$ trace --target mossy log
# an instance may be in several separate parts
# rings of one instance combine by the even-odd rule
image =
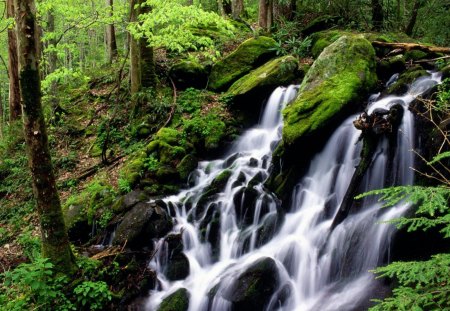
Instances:
[[[439,53],[450,54],[450,48],[446,47],[429,46],[427,45],[412,43],[392,43],[377,41],[373,41],[372,44],[375,47],[386,47],[394,49],[401,49],[407,51],[414,50],[418,50],[423,51],[429,53]]]

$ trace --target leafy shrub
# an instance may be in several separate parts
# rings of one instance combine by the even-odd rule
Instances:
[[[86,281],[78,285],[74,290],[74,294],[76,295],[77,305],[84,309],[89,310],[97,310],[102,309],[107,302],[111,300],[112,296],[110,292],[106,283],[102,281],[94,282],[90,281]]]

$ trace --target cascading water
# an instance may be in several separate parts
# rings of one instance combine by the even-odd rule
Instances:
[[[342,202],[359,159],[361,146],[358,142],[360,133],[351,123],[358,115],[351,116],[335,131],[322,152],[314,158],[306,175],[294,189],[290,211],[283,215],[279,201],[264,189],[263,183],[267,177],[273,148],[281,137],[281,123],[280,110],[297,95],[295,86],[275,90],[268,102],[260,125],[246,132],[234,145],[225,159],[199,163],[198,169],[191,175],[192,188],[164,200],[176,222],[173,232],[182,233],[183,252],[189,263],[189,275],[183,280],[171,281],[165,275],[169,261],[170,252],[167,240],[162,239],[155,244],[156,253],[149,266],[158,272],[159,287],[151,292],[146,305],[146,310],[156,310],[163,299],[180,288],[186,288],[190,292],[189,311],[209,310],[222,311],[233,309],[233,291],[239,291],[238,279],[257,263],[269,258],[273,266],[270,270],[271,292],[263,303],[265,310],[359,310],[377,285],[369,270],[386,261],[390,238],[394,230],[391,225],[376,224],[400,215],[408,208],[404,204],[385,210],[371,197],[363,199],[359,210],[350,214],[331,231],[332,224]],[[414,82],[404,96],[390,96],[369,102],[368,114],[379,108],[388,109],[399,102],[404,107],[404,115],[397,136],[397,146],[391,166],[387,155],[388,143],[385,139],[378,146],[372,164],[366,173],[360,188],[364,191],[390,186],[385,180],[401,186],[413,183],[413,153],[414,129],[412,113],[408,109],[410,102],[439,82],[439,75],[434,74]]]

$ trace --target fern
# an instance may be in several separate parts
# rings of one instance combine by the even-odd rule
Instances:
[[[442,160],[450,157],[450,151],[446,151],[448,152],[444,152],[440,153],[433,158],[430,162],[427,162],[427,165],[432,165]]]
[[[390,207],[403,202],[416,206],[415,217],[402,217],[393,219],[386,222],[396,225],[399,228],[406,227],[409,232],[419,230],[427,230],[434,227],[439,227],[442,234],[446,237],[450,237],[450,217],[448,205],[448,200],[450,197],[450,189],[444,186],[434,187],[410,186],[400,186],[384,189],[374,190],[360,195],[355,198],[358,199],[371,195],[380,195],[379,200],[384,202],[383,207]]]
[[[369,310],[374,311],[399,310],[448,310],[450,307],[450,285],[449,281],[450,269],[450,254],[440,254],[432,256],[430,260],[424,261],[400,262],[395,262],[387,266],[378,268],[374,271],[378,278],[385,277],[394,278],[398,281],[399,286],[393,290],[393,296],[385,299],[384,301],[378,300],[373,300],[379,303]]]

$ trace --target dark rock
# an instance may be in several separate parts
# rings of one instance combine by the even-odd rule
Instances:
[[[116,233],[112,244],[121,245],[126,245],[132,248],[138,248],[152,245],[152,239],[162,237],[172,229],[172,220],[167,214],[164,209],[154,203],[149,203],[139,202],[130,211],[126,213],[123,219],[116,229]]]
[[[257,260],[244,271],[227,290],[220,293],[223,297],[231,302],[233,311],[242,310],[250,310],[255,311],[262,310],[266,307],[275,291],[278,287],[279,279],[279,275],[275,261],[271,258],[266,257]]]
[[[324,15],[316,18],[311,21],[302,31],[302,33],[305,37],[317,32],[325,30],[337,25],[341,17],[337,16]]]
[[[157,310],[160,311],[187,311],[189,307],[189,303],[190,295],[187,289],[183,288],[181,288],[176,291],[165,298],[164,298],[162,302]]]
[[[205,88],[207,84],[208,73],[204,66],[194,61],[183,60],[172,66],[169,71],[169,75],[174,82],[177,88],[183,90],[190,87],[201,89]]]
[[[275,234],[277,231],[279,227],[279,216],[275,213],[271,213],[273,214],[268,214],[264,219],[257,232],[257,239],[256,243],[258,247],[259,246],[263,245],[269,241]]]
[[[254,158],[251,158],[249,161],[249,166],[252,167],[257,167],[258,165],[258,160]]]
[[[186,278],[189,274],[189,262],[186,256],[183,252],[183,243],[181,234],[170,234],[165,238],[165,242],[167,245],[168,262],[164,270],[164,273],[167,278],[172,281],[180,280]]]
[[[132,191],[125,195],[121,197],[114,203],[112,207],[113,211],[117,214],[126,212],[130,210],[133,206],[140,202],[148,201],[150,199],[149,196],[143,191],[138,189]]]

